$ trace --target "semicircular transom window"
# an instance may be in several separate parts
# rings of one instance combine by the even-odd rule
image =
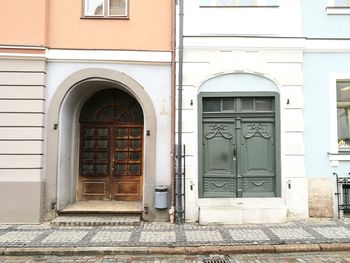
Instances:
[[[114,123],[116,122],[121,123],[143,123],[143,112],[141,107],[137,100],[127,93],[123,91],[115,89],[110,89],[112,90],[107,90],[97,93],[87,101],[83,107],[80,117],[80,122]]]

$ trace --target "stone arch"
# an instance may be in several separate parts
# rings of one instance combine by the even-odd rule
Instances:
[[[280,84],[274,79],[267,75],[255,72],[251,72],[233,71],[234,72],[229,72],[217,74],[211,76],[202,81],[199,86],[198,93],[201,92],[265,92],[267,91],[280,93]],[[216,88],[219,86],[221,88]]]
[[[155,180],[156,138],[156,116],[153,104],[148,94],[140,84],[128,75],[114,70],[101,68],[91,68],[79,70],[73,73],[64,80],[57,88],[53,96],[48,109],[47,124],[47,143],[45,201],[45,212],[52,210],[52,204],[56,204],[56,209],[61,209],[69,203],[75,201],[75,188],[77,160],[77,142],[78,116],[83,105],[95,92],[109,88],[117,88],[123,90],[131,95],[138,101],[142,108],[144,113],[144,123],[145,131],[151,131],[149,136],[145,136],[144,144],[145,154],[144,168],[143,205],[151,207],[153,195],[153,189]]]

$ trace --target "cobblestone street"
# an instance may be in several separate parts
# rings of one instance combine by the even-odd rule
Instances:
[[[0,262],[119,262],[123,263],[136,262],[202,262],[206,263],[265,262],[350,262],[350,219],[309,219],[276,224],[222,225],[202,225],[185,223],[181,225],[166,223],[151,223],[143,222],[139,225],[121,226],[59,226],[48,223],[37,225],[0,225]],[[208,258],[210,254],[227,255],[232,255],[228,257],[219,256]],[[305,252],[302,254],[279,254],[288,252]]]
[[[82,263],[86,262],[93,263],[110,263],[112,262],[125,263],[200,263],[204,262],[211,263],[293,263],[316,263],[320,262],[333,263],[341,263],[350,262],[350,252],[319,252],[315,253],[292,253],[270,254],[247,254],[224,256],[215,255],[207,256],[185,255],[184,256],[178,255],[174,256],[174,255],[163,256],[159,255],[155,256],[129,256],[123,255],[113,256],[109,255],[99,256],[79,256],[67,257],[51,256],[11,257],[0,257],[0,262],[13,263],[57,263],[61,262],[66,263]]]
[[[271,245],[284,244],[313,244],[346,243],[350,242],[350,220],[324,219],[314,220],[296,221],[288,222],[283,224],[237,225],[210,225],[206,226],[195,224],[187,224],[179,225],[167,223],[149,223],[143,222],[137,226],[57,226],[46,223],[39,225],[0,225],[0,248],[27,247],[115,247],[179,247],[213,245],[232,245],[267,244]]]

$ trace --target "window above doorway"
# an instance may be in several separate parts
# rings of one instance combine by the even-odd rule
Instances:
[[[350,14],[350,0],[329,0],[328,5],[326,9],[328,14],[342,15],[343,14]]]
[[[272,6],[274,7],[279,6],[279,0],[200,0],[200,6],[203,7],[268,7]]]
[[[337,114],[338,146],[339,150],[350,150],[350,81],[337,81],[336,87],[337,91]]]
[[[128,9],[129,1],[127,0],[84,0],[83,3],[83,17],[86,18],[112,18],[123,19],[128,18]]]
[[[338,7],[350,7],[350,0],[334,0],[333,6]]]
[[[222,112],[242,112],[246,113],[253,112],[274,112],[274,107],[273,98],[269,97],[261,97],[257,98],[249,97],[244,97],[239,99],[230,97],[218,98],[220,97],[209,97],[207,98],[203,98],[203,113]]]

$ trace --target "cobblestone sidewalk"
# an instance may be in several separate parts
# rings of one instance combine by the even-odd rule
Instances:
[[[318,219],[316,220],[294,221],[281,224],[237,225],[215,225],[203,226],[195,224],[188,224],[178,225],[167,223],[148,223],[144,222],[137,226],[54,226],[47,223],[39,225],[0,225],[0,248],[31,247],[179,247],[212,246],[266,244],[272,245],[283,244],[317,244],[340,243],[350,243],[350,220],[324,219]]]

